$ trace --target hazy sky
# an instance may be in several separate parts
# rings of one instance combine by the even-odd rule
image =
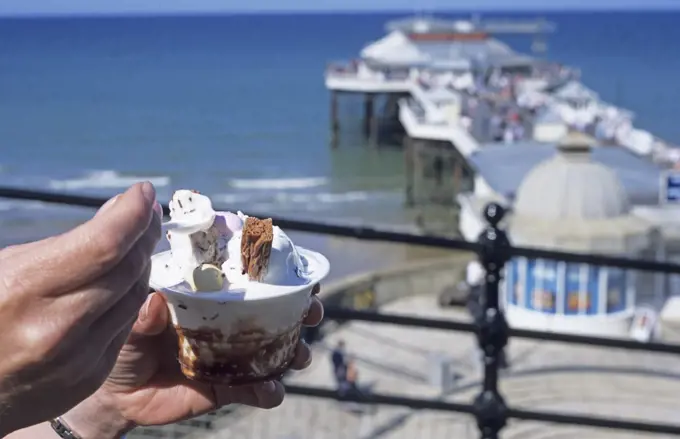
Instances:
[[[131,12],[148,13],[162,12],[166,13],[187,12],[274,11],[326,10],[433,10],[440,9],[453,10],[457,9],[468,10],[495,9],[511,10],[536,9],[680,9],[680,0],[238,0],[57,0],[0,0],[0,15],[98,13],[127,13]]]

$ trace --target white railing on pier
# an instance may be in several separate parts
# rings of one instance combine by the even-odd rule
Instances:
[[[326,71],[326,86],[329,90],[362,93],[409,93],[418,104],[416,109],[411,100],[400,101],[399,119],[410,137],[451,142],[463,156],[468,156],[479,149],[479,143],[461,123],[459,119],[447,113],[447,107],[461,106],[462,97],[454,92],[440,93],[426,90],[418,81],[418,69],[413,69],[408,72],[392,72],[374,69],[360,61],[345,66],[331,65]],[[550,107],[559,116],[566,125],[573,128],[584,130],[599,119],[599,133],[616,144],[638,155],[648,157],[655,162],[666,163],[677,163],[680,159],[680,151],[648,132],[634,128],[632,121],[633,116],[627,111],[602,102],[596,97],[574,109],[570,103],[550,93],[542,93],[538,91],[544,89],[547,83],[556,80],[568,80],[577,83],[578,74],[569,69],[563,69],[557,74],[552,70],[537,71],[535,77],[527,78],[520,83],[520,102],[533,93],[541,96],[540,106]]]
[[[409,91],[412,83],[410,80],[388,80],[377,77],[368,77],[359,75],[343,74],[330,74],[326,76],[325,82],[326,86],[329,90],[362,93],[405,93]]]
[[[408,92],[413,82],[412,78],[408,75],[397,75],[378,70],[373,70],[362,64],[346,67],[338,66],[331,66],[326,70],[325,79],[326,87],[331,90],[364,93],[391,93]]]
[[[433,123],[438,123],[440,120],[443,121],[443,115],[439,110],[436,105],[427,95],[424,89],[419,84],[415,83],[411,88],[410,92],[412,97],[423,107],[426,112],[428,116],[428,120]],[[452,96],[456,96],[452,91]],[[457,99],[452,97],[452,101]],[[460,101],[460,97],[456,100]]]
[[[633,122],[634,114],[628,110],[618,107],[600,100],[593,91],[593,98],[584,100],[575,108],[562,97],[547,94],[544,104],[557,114],[567,126],[579,130],[585,130],[587,126],[595,125],[592,129],[597,138],[606,142],[610,142],[639,156],[647,157],[654,162],[664,164],[670,164],[680,162],[680,150],[649,132],[635,127]],[[588,91],[587,87],[573,81],[574,87],[578,86]]]
[[[421,102],[416,103],[408,99],[402,99],[399,103],[399,119],[408,135],[413,138],[442,141],[451,143],[464,157],[468,157],[479,149],[479,145],[475,139],[468,133],[466,129],[456,122],[447,122],[445,118],[432,114],[433,109],[424,107]]]

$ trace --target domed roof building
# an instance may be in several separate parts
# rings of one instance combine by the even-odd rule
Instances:
[[[508,205],[510,212],[505,219],[505,226],[513,245],[581,253],[615,255],[634,258],[654,258],[660,245],[660,236],[653,223],[633,214],[629,194],[633,194],[637,201],[643,198],[640,190],[647,191],[649,185],[638,184],[638,180],[646,182],[649,176],[640,174],[632,162],[626,162],[615,169],[602,163],[601,157],[609,153],[592,144],[590,138],[579,133],[570,133],[555,147],[534,145],[546,158],[525,169],[513,190],[499,190],[498,184],[493,184],[502,174],[506,180],[512,180],[512,168],[515,164],[521,169],[522,163],[499,159],[488,170],[489,184],[479,180],[474,194],[461,198],[461,230],[466,239],[475,239],[483,226],[478,213],[488,201],[496,201]],[[602,267],[585,264],[518,257],[510,261],[506,267],[502,292],[506,315],[511,327],[606,336],[628,337],[631,333],[631,323],[636,313],[636,294],[638,290],[651,297],[658,290],[654,276],[611,267]],[[646,200],[653,204],[654,196],[647,194]],[[553,148],[555,152],[549,156],[545,151]],[[592,158],[597,149],[598,161]]]
[[[571,133],[558,147],[560,153],[536,166],[523,180],[519,188],[514,208],[524,213],[551,220],[568,218],[594,220],[625,215],[630,208],[625,190],[615,173],[600,163],[593,162],[590,158],[590,139],[578,133]]]
[[[571,133],[560,143],[554,156],[538,164],[523,179],[518,188],[512,208],[513,212],[510,229],[514,244],[536,247],[551,248],[569,251],[617,254],[631,254],[648,248],[651,228],[649,223],[630,213],[631,206],[623,184],[614,171],[602,164],[592,160],[591,155],[592,146],[588,138],[578,133]]]
[[[512,242],[516,245],[588,253],[614,254],[631,257],[640,257],[654,244],[654,229],[649,223],[631,214],[627,193],[615,172],[603,165],[591,160],[591,146],[587,138],[579,134],[571,134],[563,140],[554,156],[540,163],[525,176],[518,188],[508,228]],[[541,330],[619,336],[629,335],[631,322],[635,312],[636,274],[620,269],[537,259],[515,258],[507,266],[504,294],[507,319],[512,326]]]

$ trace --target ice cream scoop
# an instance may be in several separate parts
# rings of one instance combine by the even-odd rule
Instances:
[[[199,231],[204,231],[211,227],[215,221],[216,213],[213,208],[211,200],[206,196],[194,191],[186,190],[180,190],[175,192],[172,199],[169,204],[171,220],[162,225],[163,231],[173,231],[176,233],[193,234]]]
[[[263,280],[272,284],[287,284],[296,282],[298,278],[302,277],[305,268],[304,263],[296,247],[288,236],[280,228],[275,226],[274,229],[274,238],[273,240],[268,271]]]

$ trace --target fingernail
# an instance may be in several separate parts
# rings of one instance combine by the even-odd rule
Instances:
[[[141,310],[140,309],[139,318],[140,322],[143,322],[148,319],[149,313],[149,311],[152,301],[156,300],[155,299],[155,295],[151,294],[153,295],[148,296]]]
[[[156,201],[153,206],[153,209],[154,211],[158,216],[161,220],[163,217],[163,211],[162,207],[158,201]]]
[[[272,381],[269,381],[262,383],[262,390],[267,393],[275,393],[276,391],[276,384]]]
[[[144,197],[150,202],[154,202],[156,199],[156,192],[154,187],[149,181],[142,183],[142,187],[141,187]]]

